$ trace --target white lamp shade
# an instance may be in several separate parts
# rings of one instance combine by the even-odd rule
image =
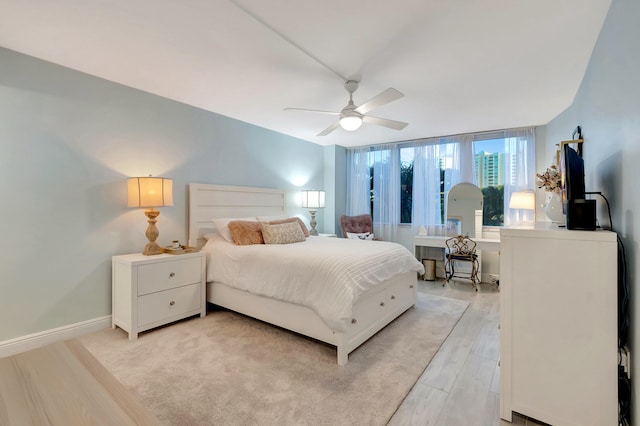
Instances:
[[[535,210],[535,192],[525,190],[525,191],[512,192],[509,204],[509,208],[517,209]]]
[[[345,130],[350,131],[354,131],[361,127],[362,123],[362,118],[358,116],[352,116],[344,115],[340,120],[340,126]]]
[[[325,191],[321,190],[302,190],[302,207],[312,209],[325,208]]]
[[[172,185],[172,179],[157,177],[134,177],[128,179],[128,207],[154,207],[173,206]]]

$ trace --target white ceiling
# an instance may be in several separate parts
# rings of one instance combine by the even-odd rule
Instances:
[[[497,129],[545,124],[572,103],[612,0],[348,0],[19,0],[0,0],[0,46],[178,101],[322,145],[353,146]],[[361,81],[353,99],[357,106],[390,86],[405,94],[404,98],[372,111],[373,115],[410,123],[402,132],[366,124],[353,133],[338,129],[326,137],[315,136],[335,121],[333,116],[282,110],[291,107],[341,111],[349,98],[343,86],[345,78]]]

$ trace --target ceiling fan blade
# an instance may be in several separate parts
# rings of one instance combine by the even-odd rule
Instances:
[[[317,136],[325,136],[329,134],[339,127],[341,122],[337,121],[336,122],[318,134]]]
[[[405,95],[394,88],[389,88],[365,102],[361,105],[356,108],[355,111],[362,114],[366,114],[367,112],[386,104],[401,98]]]
[[[363,122],[377,125],[397,130],[401,130],[405,128],[409,123],[382,118],[371,116],[363,116]]]
[[[332,115],[339,115],[342,113],[338,112],[329,111],[317,110],[310,109],[294,108],[285,108],[284,111],[301,111],[318,113]]]

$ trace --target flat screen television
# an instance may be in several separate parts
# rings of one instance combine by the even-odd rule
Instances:
[[[561,185],[563,212],[566,214],[568,213],[568,205],[570,200],[585,199],[584,160],[578,154],[569,144],[562,145],[560,166],[561,176]]]
[[[596,230],[596,209],[595,200],[585,200],[585,181],[584,160],[568,143],[562,146],[560,167],[561,171],[561,186],[563,210],[566,216],[566,225],[567,229],[578,230]]]

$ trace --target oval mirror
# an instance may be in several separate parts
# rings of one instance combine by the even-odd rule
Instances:
[[[476,230],[476,211],[479,211],[479,226],[482,227],[483,193],[476,185],[469,183],[459,183],[452,187],[447,195],[446,211],[447,223],[447,232],[450,234],[458,234],[471,237],[478,237]]]

